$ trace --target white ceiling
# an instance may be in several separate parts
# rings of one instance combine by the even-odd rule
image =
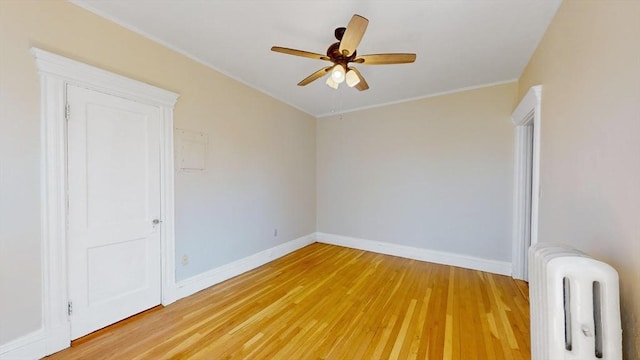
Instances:
[[[514,80],[519,77],[562,0],[365,0],[122,0],[71,0],[72,2],[178,51],[248,85],[315,116],[320,116],[429,96],[436,94]],[[336,41],[332,34],[336,27],[345,26],[355,12],[369,19],[369,25],[357,52],[361,54],[397,52],[412,52],[418,55],[414,64],[364,66],[358,67],[370,86],[369,90],[361,92],[343,85],[337,90],[329,88],[322,78],[302,88],[296,85],[299,81],[328,64],[323,61],[270,52],[271,46],[276,45],[324,54],[328,46]]]

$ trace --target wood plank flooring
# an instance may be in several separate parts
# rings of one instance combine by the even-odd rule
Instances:
[[[530,359],[529,316],[526,284],[507,277],[323,244],[313,244],[282,258],[181,300],[164,308],[158,307],[74,341],[71,348],[52,355],[50,359],[462,359]]]

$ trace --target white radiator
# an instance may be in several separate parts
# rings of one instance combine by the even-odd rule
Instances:
[[[585,360],[593,359],[622,360],[622,334],[620,318],[618,278],[617,272],[610,265],[596,260],[581,252],[566,246],[546,243],[538,243],[529,248],[529,280],[531,327],[531,347],[533,360],[557,360],[574,359]]]

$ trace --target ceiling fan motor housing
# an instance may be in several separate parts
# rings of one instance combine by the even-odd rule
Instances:
[[[349,56],[344,56],[339,50],[340,42],[336,42],[329,46],[327,50],[327,55],[333,63],[337,64],[341,64],[346,67],[348,62],[353,62],[357,55],[357,52],[355,51]]]

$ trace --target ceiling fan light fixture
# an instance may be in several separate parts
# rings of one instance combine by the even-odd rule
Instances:
[[[335,82],[331,76],[327,78],[326,84],[330,87],[337,90],[339,86],[339,83]]]
[[[346,83],[349,87],[353,87],[360,83],[360,79],[354,70],[350,70],[346,72],[345,77]]]
[[[338,84],[344,82],[345,78],[345,70],[344,66],[340,64],[336,64],[331,71],[331,77],[334,82]]]
[[[275,52],[291,55],[326,61],[331,63],[308,76],[296,85],[305,86],[323,77],[328,73],[329,77],[326,81],[327,85],[334,89],[338,89],[340,83],[346,82],[349,87],[353,87],[360,91],[369,89],[366,79],[362,75],[355,67],[350,68],[349,64],[374,65],[403,64],[416,62],[416,53],[385,53],[362,55],[356,56],[356,51],[365,32],[369,21],[360,15],[354,14],[346,27],[335,28],[334,35],[338,41],[330,45],[325,55],[317,53],[275,46],[270,49]]]

